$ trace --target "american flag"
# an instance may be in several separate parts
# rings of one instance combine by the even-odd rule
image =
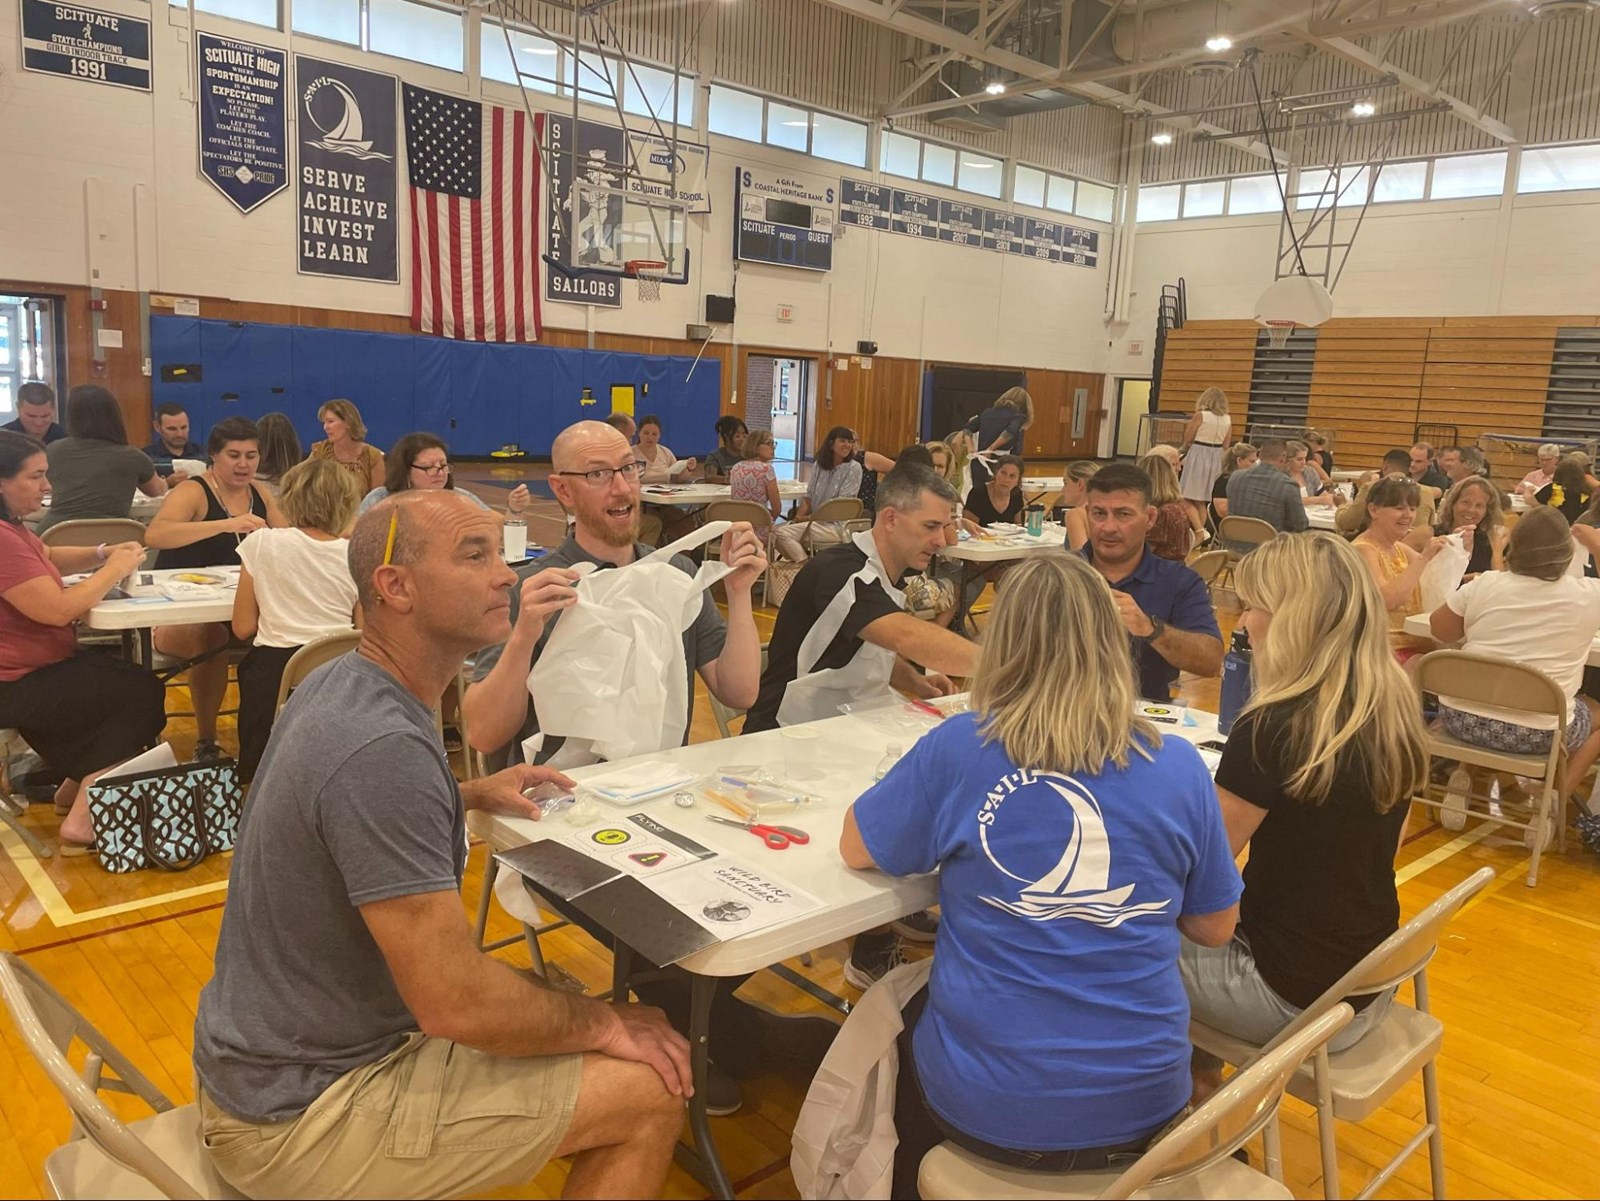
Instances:
[[[405,84],[403,92],[412,206],[412,324],[417,330],[476,341],[522,342],[538,339],[542,326],[539,297],[539,227],[541,171],[538,149],[545,118],[464,99]]]

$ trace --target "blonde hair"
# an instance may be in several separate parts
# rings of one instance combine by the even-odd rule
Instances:
[[[278,482],[278,503],[285,517],[294,527],[315,529],[334,536],[344,536],[354,520],[362,496],[354,476],[330,458],[304,460],[287,470]]]
[[[994,402],[995,406],[1009,408],[1023,412],[1025,417],[1021,427],[1025,430],[1031,428],[1035,417],[1033,401],[1030,394],[1025,388],[1018,386],[1007,390]]]
[[[1154,725],[1134,713],[1138,695],[1127,635],[1105,578],[1077,555],[1053,549],[1023,559],[1006,574],[988,624],[971,690],[971,704],[985,741],[999,741],[1016,766],[1039,771],[1099,772],[1109,763],[1126,768],[1131,750],[1149,758],[1162,739]],[[1072,629],[1073,637],[1062,639],[1061,630]]]
[[[759,458],[759,451],[762,446],[776,444],[773,435],[767,430],[758,429],[747,431],[746,440],[742,454],[743,460],[755,460]]]
[[[1226,394],[1220,387],[1212,386],[1207,388],[1201,393],[1196,402],[1196,411],[1207,411],[1223,415],[1228,414],[1229,408]]]
[[[1169,460],[1162,455],[1151,453],[1137,460],[1137,466],[1149,476],[1151,484],[1149,504],[1159,507],[1180,501],[1182,497],[1177,474],[1173,469]]]
[[[1455,506],[1466,488],[1476,488],[1482,490],[1487,498],[1485,517],[1476,528],[1490,532],[1496,530],[1503,522],[1499,490],[1483,477],[1474,475],[1466,477],[1454,484],[1444,498],[1436,514],[1435,527],[1446,534],[1452,533],[1457,525],[1454,512]]]
[[[1064,479],[1080,482],[1086,482],[1100,470],[1101,464],[1093,460],[1080,459],[1071,461],[1066,466],[1063,473]]]
[[[1427,736],[1418,695],[1392,653],[1383,595],[1357,552],[1337,535],[1313,532],[1283,535],[1259,546],[1236,565],[1237,592],[1243,606],[1272,614],[1269,635],[1253,652],[1254,694],[1244,714],[1283,707],[1283,755],[1289,774],[1284,790],[1295,799],[1315,806],[1329,799],[1342,766],[1370,785],[1377,812],[1385,813],[1423,788],[1428,772]]]
[[[947,436],[944,441],[953,451],[955,461],[952,464],[952,470],[955,474],[950,482],[959,485],[961,477],[972,457],[975,448],[973,436],[964,429],[958,429]]]
[[[347,399],[337,398],[325,402],[318,410],[319,423],[329,412],[347,424],[349,436],[355,441],[365,441],[367,434],[367,429],[355,404]]]
[[[946,467],[942,477],[950,484],[960,486],[962,462],[958,462],[956,452],[948,442],[940,440],[932,440],[923,444],[925,449],[932,455],[942,453],[945,457]]]

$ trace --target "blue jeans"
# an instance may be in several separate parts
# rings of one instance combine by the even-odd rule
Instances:
[[[1221,947],[1205,947],[1184,938],[1181,943],[1179,965],[1194,1020],[1226,1034],[1258,1046],[1264,1045],[1303,1011],[1278,996],[1261,978],[1247,940],[1238,933]],[[1335,1053],[1352,1045],[1384,1019],[1394,998],[1392,989],[1376,995],[1328,1045]],[[1196,1050],[1195,1067],[1221,1067],[1215,1057]]]

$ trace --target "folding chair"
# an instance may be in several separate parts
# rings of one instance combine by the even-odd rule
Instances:
[[[1429,730],[1429,756],[1472,764],[1541,781],[1528,818],[1506,816],[1504,801],[1499,812],[1491,810],[1488,797],[1472,795],[1470,777],[1463,787],[1454,775],[1442,802],[1423,795],[1413,798],[1416,803],[1441,810],[1441,822],[1458,830],[1468,817],[1522,830],[1532,851],[1526,884],[1535,888],[1548,829],[1553,822],[1559,851],[1565,851],[1567,698],[1552,679],[1537,669],[1503,659],[1456,650],[1438,650],[1416,660],[1414,680],[1420,692],[1455,698],[1470,704],[1486,704],[1556,721],[1549,752],[1531,755],[1495,751],[1454,738],[1440,726]]]
[[[708,691],[707,695],[710,708],[719,730],[720,737],[724,739],[734,737],[730,723],[746,711],[726,706]],[[760,649],[760,668],[763,676],[768,664],[768,644],[763,644]]]
[[[770,532],[774,523],[771,513],[765,506],[750,501],[720,500],[708,504],[703,511],[704,522],[727,520],[732,522],[745,521],[750,523],[754,531],[768,550],[769,563],[761,579],[763,605],[767,604],[767,597],[771,574]],[[720,542],[712,542],[705,545],[705,556],[709,559],[720,558]]]
[[[0,994],[31,1054],[63,1097],[76,1120],[69,1141],[50,1153],[44,1164],[49,1195],[59,1198],[169,1198],[178,1201],[243,1197],[216,1174],[202,1138],[196,1105],[177,1107],[39,974],[13,953],[0,953]],[[155,1110],[155,1116],[125,1124],[98,1095],[105,1090],[135,1095]],[[68,1053],[75,1041],[87,1048],[83,1075],[74,1072]]]
[[[9,769],[14,746],[23,742],[15,729],[0,729],[0,823],[9,828],[41,862],[54,856],[54,848],[46,844],[23,825],[19,819],[26,813],[28,805],[27,797],[15,795],[11,792]]]
[[[1237,564],[1250,550],[1276,537],[1278,532],[1270,523],[1262,519],[1231,515],[1222,518],[1217,527],[1217,539],[1228,556],[1217,577],[1213,577],[1213,583],[1220,587],[1220,574],[1225,571],[1231,588],[1233,571]],[[1248,544],[1245,549],[1237,549],[1234,544]]]
[[[1043,1173],[1010,1168],[987,1161],[948,1142],[937,1147],[921,1161],[917,1182],[921,1196],[932,1201],[1002,1197],[1029,1199],[1126,1198],[1136,1195],[1155,1198],[1292,1198],[1293,1194],[1279,1181],[1231,1158],[1234,1151],[1276,1119],[1277,1109],[1287,1085],[1309,1056],[1326,1056],[1326,1043],[1353,1019],[1352,1008],[1339,1003],[1233,1077],[1192,1114],[1153,1145],[1123,1172]]]
[[[292,691],[320,666],[354,650],[359,645],[361,633],[353,630],[326,635],[300,647],[287,663],[281,678],[275,713],[280,714]]]
[[[801,542],[809,558],[815,554],[818,548],[815,541],[816,527],[820,524],[838,523],[848,525],[863,519],[864,507],[859,497],[837,497],[818,507],[806,520],[806,526],[801,535]]]
[[[1387,1102],[1420,1069],[1423,1081],[1425,1123],[1356,1197],[1372,1197],[1413,1153],[1428,1143],[1433,1198],[1445,1198],[1443,1141],[1435,1060],[1442,1044],[1443,1024],[1430,1013],[1426,969],[1448,924],[1467,902],[1494,879],[1494,869],[1484,867],[1427,907],[1366,956],[1267,1044],[1261,1048],[1192,1020],[1190,1034],[1193,1045],[1235,1065],[1247,1066],[1287,1043],[1347,997],[1377,994],[1411,979],[1414,987],[1415,1007],[1403,1005],[1397,997],[1381,1021],[1354,1044],[1338,1052],[1319,1053],[1309,1067],[1303,1065],[1289,1082],[1289,1093],[1317,1108],[1324,1197],[1334,1201],[1341,1195],[1335,1120],[1363,1121]],[[1275,1120],[1264,1131],[1268,1172],[1276,1179],[1282,1180],[1281,1148]]]
[[[1195,556],[1187,562],[1187,566],[1198,575],[1205,584],[1209,587],[1218,574],[1229,563],[1229,553],[1224,549],[1214,549]]]
[[[133,541],[143,544],[146,531],[145,524],[131,518],[68,519],[48,528],[39,535],[41,542],[47,547],[89,547]],[[83,644],[113,646],[122,644],[123,636],[118,632],[103,633],[80,626],[77,632],[79,642]],[[154,560],[155,550],[148,550],[140,568],[147,568]]]

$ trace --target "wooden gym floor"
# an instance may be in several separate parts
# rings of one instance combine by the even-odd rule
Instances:
[[[1600,1111],[1600,905],[1600,860],[1570,840],[1567,854],[1547,856],[1538,889],[1525,888],[1526,851],[1514,840],[1471,827],[1459,835],[1445,832],[1419,808],[1398,862],[1402,911],[1412,914],[1483,864],[1496,868],[1497,878],[1454,924],[1430,970],[1434,1009],[1447,1026],[1440,1075],[1450,1195],[1460,1197],[1591,1197],[1600,1179],[1600,1135],[1592,1116]],[[199,991],[209,975],[225,897],[228,856],[217,857],[182,875],[109,876],[90,859],[37,861],[10,832],[0,827],[0,949],[15,951],[50,980],[175,1101],[192,1100],[192,1027]],[[0,1197],[44,1196],[43,1159],[69,1134],[68,1112],[5,1018],[0,1022]],[[712,1124],[727,1167],[743,1198],[796,1197],[788,1167],[789,1135],[809,1081],[773,1068],[745,1081],[745,1108]],[[796,960],[753,978],[741,995],[776,1012],[840,1017],[838,1007],[858,997],[842,980],[843,942],[818,949],[809,969]],[[1423,1107],[1419,1080],[1363,1125],[1339,1128],[1344,1195],[1351,1195],[1414,1131]],[[1308,1106],[1285,1102],[1285,1150],[1288,1184],[1301,1197],[1322,1195],[1314,1125]],[[544,939],[546,958],[592,992],[609,987],[609,959],[587,936],[564,929]],[[1404,1198],[1428,1196],[1427,1161],[1419,1154],[1377,1195]],[[541,1198],[558,1196],[565,1169],[555,1162],[527,1187],[495,1196]],[[470,921],[479,894],[486,849],[472,850],[462,903]],[[664,1194],[674,1198],[707,1196],[696,1180],[674,1167]],[[1216,681],[1189,681],[1181,695],[1196,706],[1215,708]],[[47,805],[35,805],[25,821],[51,841],[57,824]],[[696,698],[694,741],[718,737],[702,695]],[[181,755],[193,747],[192,721],[170,722],[166,733]],[[559,533],[559,516],[540,514],[529,534],[548,546]],[[490,935],[511,935],[515,925],[496,907]],[[138,1105],[116,1097],[111,1104],[130,1118],[144,1115]],[[497,953],[512,964],[528,964],[521,945]],[[1219,614],[1227,631],[1237,618],[1225,593]],[[514,472],[495,471],[500,478],[477,490],[490,497]],[[233,750],[232,720],[225,717],[221,740]],[[171,708],[186,709],[187,696],[175,689]]]

